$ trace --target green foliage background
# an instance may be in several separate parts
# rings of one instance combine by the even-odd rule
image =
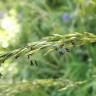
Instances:
[[[16,60],[10,59],[4,62],[4,64],[1,64],[0,70],[2,77],[1,75],[0,84],[0,96],[78,96],[95,96],[96,94],[96,59],[96,46],[92,46],[88,45],[83,48],[74,48],[69,52],[65,52],[65,50],[61,48],[54,52],[50,52],[46,55],[43,55],[47,52],[47,48],[45,51],[45,49],[40,52],[36,52],[35,54],[31,56],[31,59],[34,64],[30,66],[30,61],[26,56],[22,56]],[[96,30],[96,0],[0,0],[0,53],[1,53],[23,47],[29,43],[35,42],[41,40],[41,38],[52,35],[53,34],[57,34],[66,35],[64,34],[79,32],[77,33],[89,32],[95,34]]]

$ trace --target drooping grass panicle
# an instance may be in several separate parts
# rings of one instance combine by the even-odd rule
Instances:
[[[9,52],[5,52],[5,53],[0,55],[0,63],[2,63],[9,58],[14,57],[16,59],[21,56],[24,55],[31,55],[41,50],[46,49],[47,49],[47,52],[45,53],[48,53],[55,50],[57,47],[57,49],[60,48],[68,49],[68,50],[73,48],[77,46],[86,46],[87,44],[96,43],[96,35],[93,34],[88,32],[78,33],[79,32],[76,32],[68,34],[64,35],[54,34],[50,36],[46,37],[39,41],[35,42],[33,42],[29,44],[22,48],[17,49]]]

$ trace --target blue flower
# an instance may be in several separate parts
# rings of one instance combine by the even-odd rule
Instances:
[[[69,14],[66,12],[65,11],[62,17],[63,21],[68,21],[70,18]]]
[[[0,11],[0,18],[3,18],[5,14],[4,13],[3,11]]]

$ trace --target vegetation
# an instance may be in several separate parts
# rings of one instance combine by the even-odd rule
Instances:
[[[1,0],[0,3],[0,60],[0,96],[78,96],[96,96],[96,61],[95,56],[96,58],[95,50],[96,52],[96,37],[95,33],[96,29],[95,25],[96,15],[95,11],[96,7],[96,0],[77,0],[79,1],[73,0],[33,0]]]

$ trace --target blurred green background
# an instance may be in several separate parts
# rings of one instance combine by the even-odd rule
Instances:
[[[62,35],[70,33],[79,32],[83,33],[84,32],[89,32],[95,34],[96,30],[96,0],[0,0],[0,55],[4,52],[13,50],[24,46],[31,42],[38,41],[42,38],[54,34],[60,34]],[[63,54],[61,57],[58,53],[59,52],[54,52],[44,56],[43,55],[46,50],[36,53],[32,58],[32,60],[36,60],[37,64],[37,66],[31,66],[30,64],[30,60],[28,60],[26,56],[23,56],[16,60],[11,61],[13,60],[12,59],[8,60],[0,67],[0,71],[2,74],[0,81],[2,83],[7,82],[11,83],[20,82],[28,82],[33,80],[37,80],[44,79],[42,80],[56,79],[59,83],[59,78],[61,79],[60,80],[64,80],[69,79],[67,80],[77,81],[82,80],[80,81],[88,80],[88,83],[81,86],[77,86],[64,90],[58,91],[58,89],[62,89],[62,83],[60,88],[58,88],[58,84],[55,88],[51,87],[49,88],[45,83],[45,86],[41,86],[40,88],[34,87],[35,88],[29,90],[25,89],[23,91],[17,90],[14,94],[10,95],[11,91],[16,89],[13,88],[10,92],[9,90],[8,93],[4,92],[0,89],[1,94],[0,96],[5,96],[4,94],[10,94],[6,96],[78,96],[96,96],[96,82],[94,76],[95,78],[96,70],[96,47],[86,46],[87,47],[83,49],[77,48],[78,49],[73,49],[72,52]],[[63,51],[62,49],[58,51]]]

